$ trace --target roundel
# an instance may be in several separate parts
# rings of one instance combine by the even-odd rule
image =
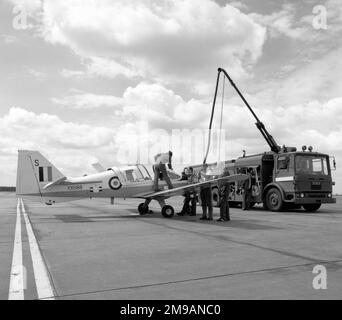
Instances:
[[[116,190],[120,189],[122,185],[118,177],[114,176],[116,177],[112,177],[109,181],[109,187],[114,190]]]

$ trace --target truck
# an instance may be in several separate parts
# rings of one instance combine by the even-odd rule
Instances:
[[[229,201],[231,206],[235,206],[241,204],[247,187],[250,193],[250,206],[257,204],[263,204],[263,208],[273,211],[280,211],[284,209],[288,209],[303,208],[307,211],[314,212],[320,208],[322,204],[336,203],[336,199],[332,196],[333,189],[332,170],[336,170],[336,163],[335,158],[323,153],[318,152],[314,152],[312,147],[303,146],[299,152],[296,147],[279,146],[260,120],[226,71],[219,67],[218,72],[214,99],[211,118],[209,126],[210,132],[212,124],[218,87],[221,74],[228,79],[230,83],[256,120],[256,126],[266,141],[271,150],[258,154],[246,156],[245,151],[242,156],[236,159],[225,161],[225,165],[228,169],[230,174],[242,173],[246,173],[251,176],[248,186],[236,184],[231,186],[231,192]],[[213,192],[213,198],[214,204],[219,205],[218,187],[214,187]],[[204,162],[206,162],[206,154]]]

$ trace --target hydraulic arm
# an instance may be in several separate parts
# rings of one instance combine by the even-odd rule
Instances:
[[[249,104],[235,84],[227,72],[223,69],[219,67],[217,78],[215,91],[210,121],[209,128],[209,135],[208,146],[204,161],[205,164],[208,155],[210,144],[210,136],[214,114],[218,89],[221,73],[227,78],[232,86],[236,91],[244,103],[252,114],[256,120],[255,124],[261,133],[273,152],[278,153],[281,149],[274,139],[269,133],[263,124],[257,116]]]

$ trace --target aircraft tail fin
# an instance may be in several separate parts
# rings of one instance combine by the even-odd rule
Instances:
[[[18,163],[17,174],[16,191],[17,195],[29,195],[36,196],[34,195],[42,196],[41,191],[43,186],[53,181],[65,176],[53,165],[38,151],[18,150]]]

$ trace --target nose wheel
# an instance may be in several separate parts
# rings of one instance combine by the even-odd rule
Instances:
[[[174,216],[174,212],[175,212],[173,207],[169,205],[166,205],[162,207],[162,212],[161,210],[162,215],[166,218],[172,218]]]

